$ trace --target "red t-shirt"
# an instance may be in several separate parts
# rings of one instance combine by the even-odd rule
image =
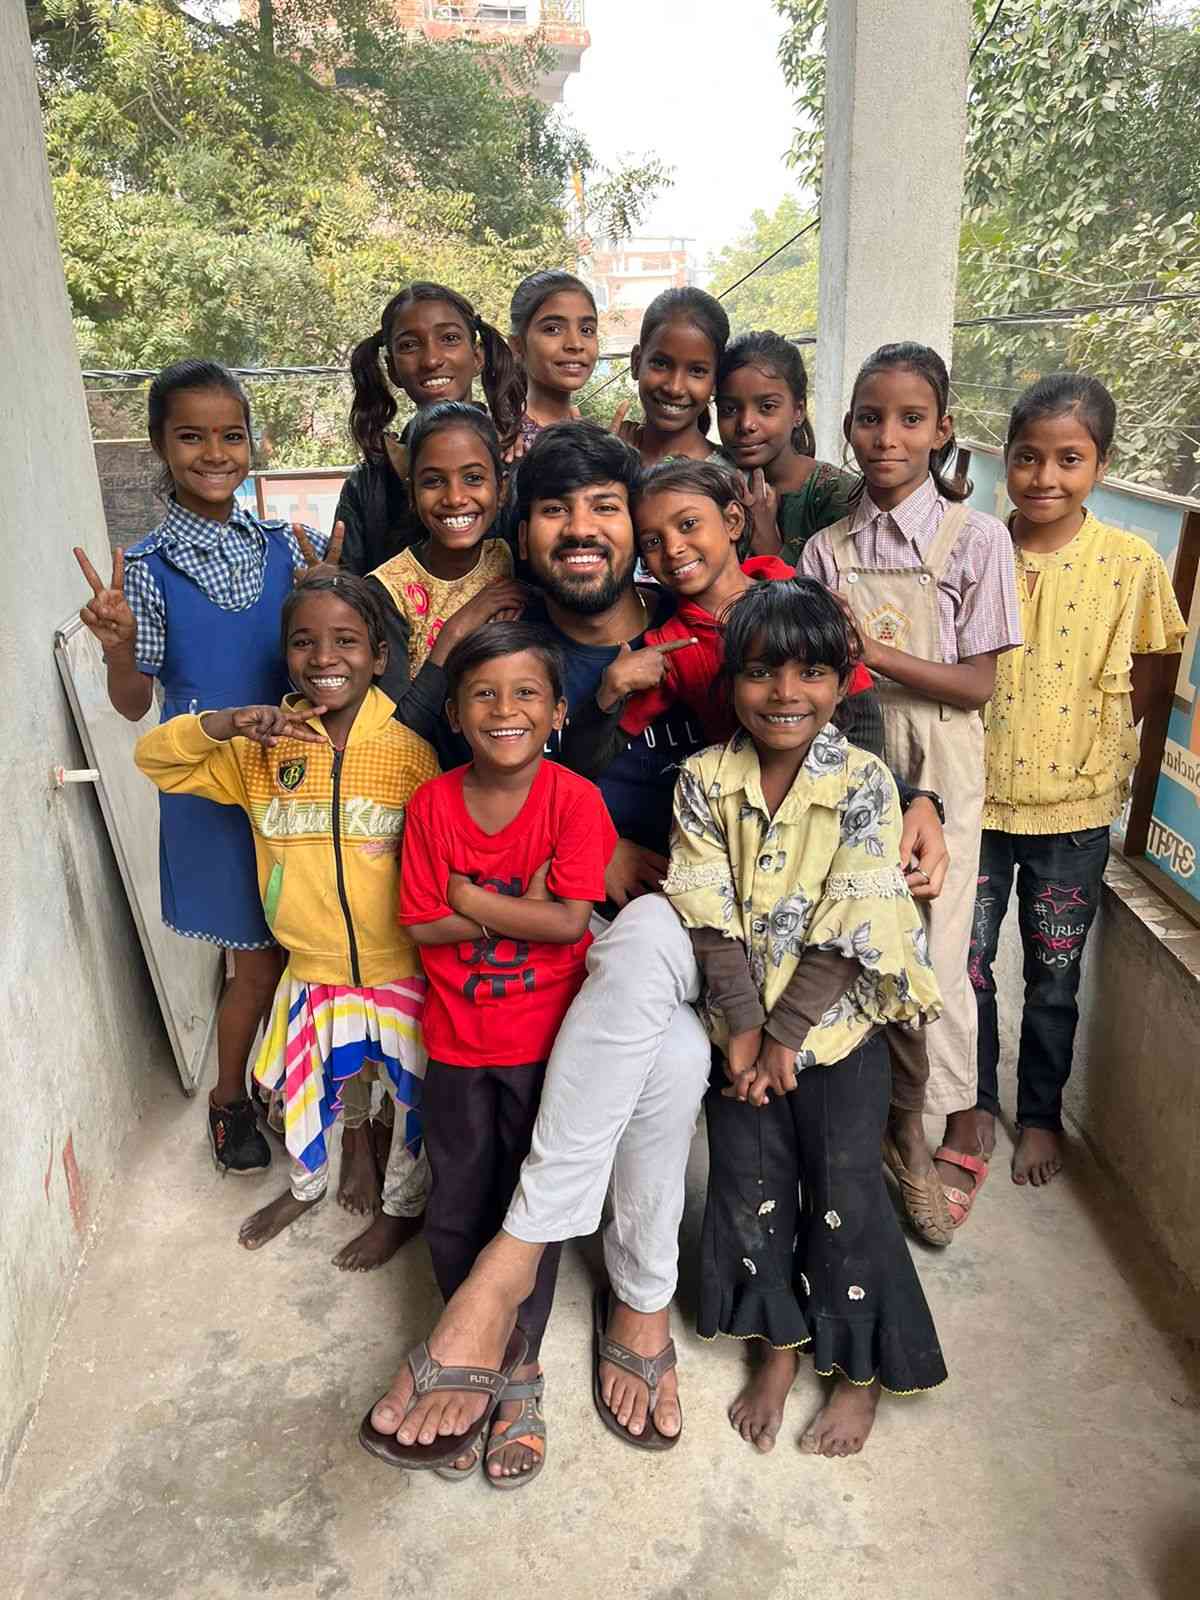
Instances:
[[[708,741],[725,743],[738,726],[721,673],[723,646],[721,625],[715,616],[692,601],[682,600],[675,613],[662,627],[645,632],[644,643],[647,647],[694,637],[697,642],[666,657],[664,675],[656,687],[631,694],[619,720],[622,731],[636,738],[674,703],[681,702],[697,718]],[[755,580],[770,581],[794,578],[795,569],[775,556],[752,557],[742,563],[742,571]],[[873,687],[870,672],[859,662],[853,668],[846,692],[852,695]]]
[[[562,899],[604,901],[604,875],[617,837],[598,787],[560,765],[543,759],[520,813],[500,832],[488,835],[472,818],[463,794],[464,766],[424,783],[414,794],[407,807],[400,877],[399,922],[407,927],[453,915],[445,895],[452,870],[499,894],[522,895],[536,871],[551,859],[548,888]],[[420,947],[428,984],[423,1024],[425,1046],[433,1059],[460,1066],[506,1066],[546,1060],[568,1007],[582,983],[590,934],[573,944],[530,943],[499,935],[463,943]]]

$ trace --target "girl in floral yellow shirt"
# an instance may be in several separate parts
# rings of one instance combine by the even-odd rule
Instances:
[[[740,727],[728,744],[711,746],[683,762],[676,789],[667,894],[689,932],[705,985],[701,1013],[720,1060],[706,1098],[710,1167],[703,1235],[699,1333],[757,1340],[763,1357],[729,1413],[733,1427],[761,1452],[772,1448],[797,1370],[797,1350],[810,1346],[817,1372],[835,1378],[827,1403],[803,1435],[802,1449],[832,1457],[857,1452],[870,1430],[880,1389],[906,1393],[935,1386],[946,1376],[936,1333],[882,1177],[880,1146],[888,1114],[892,1076],[883,1026],[920,1027],[942,1010],[923,925],[900,868],[900,809],[895,784],[881,760],[849,744],[830,722],[858,655],[836,599],[811,578],[752,585],[726,612],[724,667]]]
[[[998,658],[995,691],[986,712],[986,782],[981,855],[969,968],[979,1011],[979,1086],[976,1113],[985,1157],[994,1149],[999,1045],[993,962],[1015,872],[1024,957],[1025,995],[1018,1068],[1018,1141],[1011,1169],[1014,1183],[1042,1185],[1061,1170],[1061,1095],[1071,1068],[1082,952],[1097,906],[1112,824],[1125,802],[1139,749],[1135,729],[1148,703],[1159,656],[1179,652],[1186,628],[1163,561],[1144,539],[1098,521],[1084,503],[1109,463],[1116,423],[1116,404],[1102,384],[1084,375],[1066,374],[1040,379],[1019,398],[1010,418],[1005,454],[1024,647]]]

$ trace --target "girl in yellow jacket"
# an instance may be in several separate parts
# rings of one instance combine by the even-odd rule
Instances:
[[[383,1212],[334,1259],[339,1266],[365,1270],[381,1264],[419,1229],[427,1184],[417,1111],[426,1061],[420,1026],[426,986],[417,949],[396,920],[399,851],[407,804],[414,791],[439,770],[431,747],[395,720],[393,703],[373,682],[386,666],[387,648],[379,602],[361,578],[339,574],[303,580],[287,598],[282,610],[282,641],[289,677],[297,691],[279,706],[254,706],[173,718],[141,738],[136,763],[160,789],[243,807],[252,824],[262,905],[273,936],[289,953],[254,1072],[266,1089],[283,1089],[286,1145],[291,1159],[291,1188],[245,1221],[238,1236],[245,1248],[258,1248],[322,1199],[328,1182],[327,1131],[341,1110],[343,1085],[375,1063],[398,1105],[383,1194]]]

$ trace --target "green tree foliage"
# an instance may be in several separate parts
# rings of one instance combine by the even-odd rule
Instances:
[[[1072,306],[1200,289],[1196,210],[1200,189],[1200,9],[1156,0],[1004,0],[972,0],[979,46],[970,81],[958,309],[964,320],[1033,308]],[[1117,471],[1180,492],[1200,488],[1200,367],[1195,358],[1198,302],[1180,302],[1148,312],[1102,312],[1071,320],[959,330],[954,355],[960,430],[985,439],[1000,437],[1014,391],[1044,371],[1085,366],[1107,381],[1122,405]],[[796,94],[797,126],[790,157],[803,183],[819,191],[824,84],[823,34],[826,0],[775,0],[790,26],[781,43],[781,64]]]
[[[817,234],[815,230],[781,252],[723,300],[734,332],[771,328],[789,337],[815,329],[817,304]],[[709,287],[715,295],[729,289],[767,257],[795,236],[811,218],[791,196],[784,198],[772,214],[756,209],[746,228],[735,241],[711,257],[708,263]]]
[[[235,20],[176,0],[27,0],[65,268],[84,366],[149,369],[186,354],[204,353],[235,365],[340,365],[398,285],[419,276],[451,282],[502,326],[512,286],[529,270],[574,259],[564,198],[573,170],[584,174],[592,202],[585,226],[628,232],[668,176],[655,157],[601,170],[580,134],[532,92],[547,55],[539,41],[431,40],[397,26],[389,0],[258,0]],[[277,460],[346,459],[345,394],[271,387],[262,400],[272,417]]]

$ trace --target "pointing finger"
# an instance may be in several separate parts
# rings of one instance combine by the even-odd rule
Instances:
[[[125,569],[125,554],[123,546],[118,546],[114,551],[111,583],[110,587],[115,591],[123,592]]]
[[[630,400],[626,399],[619,404],[613,414],[609,431],[613,434],[619,434],[630,406]]]
[[[336,566],[339,564],[345,535],[345,526],[343,521],[336,521],[327,550],[325,559],[328,564]]]
[[[757,468],[752,475],[751,484],[752,495],[756,499],[761,499],[765,497],[766,486],[765,473],[762,468]]]
[[[94,595],[98,596],[102,593],[105,586],[90,561],[84,550],[80,547],[74,547],[74,554],[83,574],[93,591]]]
[[[674,640],[655,646],[659,653],[664,655],[698,643],[698,639],[694,636],[684,639]]]

